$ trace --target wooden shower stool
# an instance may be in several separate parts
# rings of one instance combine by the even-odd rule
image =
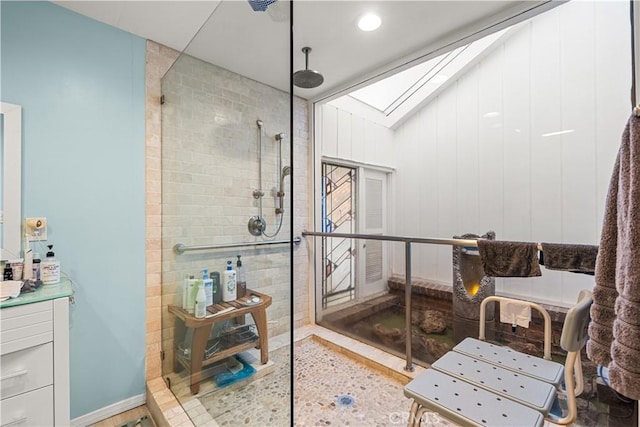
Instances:
[[[265,365],[268,361],[268,336],[266,310],[272,303],[271,296],[247,289],[245,297],[234,301],[215,304],[207,308],[207,316],[211,315],[233,306],[233,310],[210,317],[198,318],[179,307],[172,305],[167,306],[169,311],[184,322],[185,328],[194,328],[190,352],[190,360],[174,351],[174,358],[176,366],[182,366],[190,371],[190,386],[192,394],[198,394],[202,377],[202,368],[218,361],[254,347],[260,349],[260,362]],[[259,339],[257,346],[255,340],[250,342],[238,344],[215,353],[212,357],[204,360],[205,348],[214,323],[249,314],[253,317],[257,330]],[[262,301],[255,305],[247,306],[240,302],[252,296],[258,296]],[[183,342],[183,337],[176,336],[176,343]]]

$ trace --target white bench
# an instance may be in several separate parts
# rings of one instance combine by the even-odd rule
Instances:
[[[586,330],[590,319],[591,293],[582,290],[577,304],[567,312],[560,342],[562,349],[568,352],[564,366],[552,361],[528,355],[479,340],[467,338],[433,364],[430,368],[405,386],[404,395],[413,400],[408,426],[420,426],[421,418],[426,411],[432,411],[462,426],[541,426],[544,420],[563,425],[572,423],[577,415],[576,396],[581,393],[583,385],[579,354],[587,339]],[[550,325],[549,317],[545,309],[545,356],[550,359]],[[506,300],[502,297],[488,297],[482,302],[480,323],[484,326],[484,311],[489,301]],[[558,403],[560,394],[564,396],[567,408],[562,414]],[[484,329],[481,325],[480,337],[484,339]],[[507,299],[512,303],[520,300]],[[535,304],[521,301],[525,304]]]

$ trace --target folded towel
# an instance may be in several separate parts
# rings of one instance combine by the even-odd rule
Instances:
[[[542,249],[542,253],[544,257],[544,266],[548,269],[590,274],[595,273],[595,264],[598,251],[598,247],[591,245],[567,244],[541,243]]]
[[[487,276],[502,277],[530,277],[541,276],[537,255],[537,244],[535,243],[504,241],[499,241],[479,239],[478,244],[479,253],[484,271]]]
[[[10,298],[15,298],[19,296],[23,285],[22,281],[13,280],[9,281],[0,281],[0,302]]]
[[[528,329],[531,318],[531,306],[516,302],[500,301],[500,322],[520,326]]]

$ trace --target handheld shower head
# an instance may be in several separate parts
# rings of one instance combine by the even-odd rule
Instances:
[[[279,133],[275,135],[276,142],[277,141],[281,141],[286,138],[286,134],[284,133]]]
[[[280,185],[279,190],[277,193],[280,202],[278,208],[276,208],[276,214],[280,214],[284,213],[284,194],[285,196],[284,187],[284,179],[287,175],[291,175],[291,170],[292,172],[291,166],[285,166],[282,170],[280,176]]]

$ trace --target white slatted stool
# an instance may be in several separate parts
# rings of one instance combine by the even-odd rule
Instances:
[[[553,414],[550,409],[559,394],[555,385],[540,379],[539,366],[533,366],[535,375],[528,375],[526,366],[521,369],[508,369],[504,362],[496,365],[489,363],[484,351],[479,353],[484,357],[476,357],[456,351],[450,352],[437,361],[426,371],[405,386],[404,395],[413,400],[408,426],[420,426],[421,418],[426,411],[433,411],[463,426],[541,426],[544,418],[554,423],[564,425],[572,423],[577,416],[576,396],[582,389],[581,369],[576,369],[576,377],[579,384],[576,391],[573,368],[580,365],[579,354],[587,340],[586,329],[590,319],[591,292],[581,291],[578,304],[567,312],[560,342],[561,347],[568,352],[563,370],[566,387],[565,395],[567,407],[566,414]],[[501,361],[497,357],[501,355],[518,360],[527,356],[512,350],[502,353],[495,351],[500,346],[489,347],[495,361]],[[476,341],[486,345],[483,341],[471,340],[466,344],[476,345]],[[547,344],[545,338],[545,355],[549,354]],[[536,358],[535,364],[548,360]],[[495,371],[495,378],[490,378]]]
[[[559,389],[563,381],[564,373],[564,366],[559,363],[526,354],[504,347],[487,342],[472,338],[466,338],[452,349],[454,351],[476,359],[482,360],[487,363],[507,369],[518,373],[522,373],[537,379],[548,383]]]
[[[539,412],[528,407],[502,397],[466,382],[433,369],[428,369],[408,384],[404,390],[405,396],[414,400],[409,419],[409,426],[420,426],[420,419],[426,411],[432,411],[462,426],[504,427],[523,426],[542,426],[544,422],[544,416]]]
[[[481,361],[453,351],[452,350],[436,361],[431,367],[448,375],[461,379],[481,388],[539,411],[545,416],[549,413],[556,397],[556,390],[554,386],[546,382]]]

